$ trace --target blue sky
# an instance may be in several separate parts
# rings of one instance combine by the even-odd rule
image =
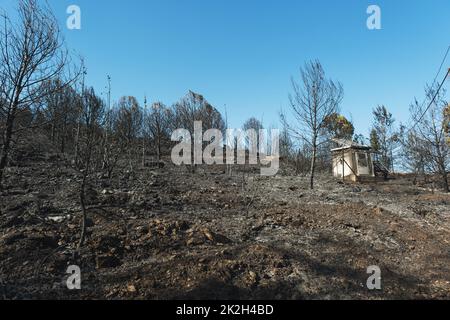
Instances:
[[[231,127],[240,127],[245,120],[252,116],[263,119],[266,126],[279,125],[278,113],[281,108],[288,109],[288,98],[291,76],[297,77],[299,68],[309,59],[320,59],[328,76],[343,83],[345,91],[342,112],[353,120],[358,132],[367,136],[372,119],[371,110],[379,104],[385,104],[399,121],[408,122],[408,105],[416,96],[422,100],[424,84],[432,81],[450,41],[450,0],[414,1],[317,0],[313,1],[293,0],[114,0],[48,0],[61,24],[69,47],[85,57],[88,70],[87,81],[99,91],[103,91],[108,73],[112,78],[113,99],[117,99],[123,95],[134,95],[142,102],[145,93],[150,101],[161,101],[170,106],[190,90],[203,94],[216,108],[223,112],[226,104]],[[66,9],[71,4],[79,5],[82,12],[82,30],[67,30],[64,25],[67,18]],[[366,10],[370,4],[379,5],[382,11],[382,30],[369,31],[366,26],[367,15]],[[0,0],[0,4],[9,9],[14,0]],[[449,60],[444,67],[450,67]]]

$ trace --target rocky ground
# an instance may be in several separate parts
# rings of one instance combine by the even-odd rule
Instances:
[[[11,299],[369,299],[450,299],[450,195],[432,191],[413,185],[408,177],[371,184],[345,184],[330,177],[320,177],[315,191],[307,190],[307,178],[294,176],[260,177],[256,171],[226,175],[221,167],[200,168],[195,175],[184,167],[142,168],[133,173],[123,170],[111,181],[99,175],[93,178],[88,190],[89,212],[87,241],[81,253],[81,260],[73,260],[73,252],[79,238],[81,216],[78,199],[80,174],[58,156],[46,156],[9,169],[5,187],[0,196],[0,298]],[[67,267],[78,263],[82,273],[82,289],[77,292],[66,289]],[[378,265],[382,272],[382,291],[369,291],[366,286],[367,266]]]

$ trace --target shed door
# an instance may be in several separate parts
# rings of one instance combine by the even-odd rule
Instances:
[[[363,152],[359,152],[358,154],[357,152],[357,158],[358,174],[361,175],[370,175],[370,172],[368,154]]]

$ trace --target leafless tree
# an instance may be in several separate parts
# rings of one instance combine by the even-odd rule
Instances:
[[[102,171],[107,169],[112,173],[110,166],[111,152],[114,152],[111,147],[113,143],[112,136],[112,119],[113,113],[111,107],[111,78],[108,74],[107,78],[108,84],[106,88],[107,90],[106,95],[107,93],[107,109],[105,112],[104,138],[103,141],[103,154]],[[107,175],[110,176],[110,174]]]
[[[215,129],[225,132],[225,123],[222,116],[219,111],[210,104],[202,95],[189,91],[189,93],[180,101],[174,105],[173,129],[183,128],[189,131],[192,137],[194,136],[194,123],[201,120],[203,132],[209,129]],[[192,171],[195,172],[196,168],[196,164],[192,164]],[[194,148],[192,148],[192,153],[194,152]],[[192,143],[194,143],[194,139],[192,139]],[[194,158],[192,154],[192,159]]]
[[[447,139],[447,143],[450,147],[450,105],[447,105],[444,109],[443,113],[444,115],[444,128],[446,135]]]
[[[79,147],[80,157],[80,167],[82,174],[82,179],[79,196],[82,213],[81,233],[78,248],[78,252],[85,242],[86,228],[87,210],[86,203],[86,188],[89,182],[89,177],[95,167],[94,162],[96,158],[95,156],[95,152],[101,150],[102,120],[104,116],[104,103],[95,93],[93,88],[85,90],[82,94],[82,103],[80,143]],[[102,158],[98,157],[97,158],[100,162]]]
[[[127,96],[120,99],[116,108],[116,112],[115,121],[113,126],[118,140],[121,145],[121,150],[127,153],[130,169],[133,172],[133,155],[137,155],[136,149],[137,145],[137,140],[142,131],[142,124],[143,116],[138,102],[136,98],[131,96]]]
[[[162,150],[163,144],[170,140],[170,120],[172,117],[172,113],[170,109],[166,107],[163,103],[157,102],[152,105],[151,108],[145,118],[145,130],[147,134],[151,140],[157,157],[157,162],[161,162]]]
[[[243,129],[246,130],[253,129],[257,131],[264,129],[262,122],[254,117],[252,117],[246,121],[243,126]]]
[[[287,119],[286,115],[282,113],[281,118],[283,123],[289,130],[293,137],[304,141],[312,151],[310,170],[310,188],[314,189],[314,182],[318,150],[321,144],[327,141],[320,141],[322,128],[323,128],[327,119],[334,113],[339,112],[339,106],[343,98],[343,87],[339,82],[335,82],[326,78],[323,68],[319,61],[313,61],[308,63],[300,70],[302,83],[300,84],[292,79],[292,85],[293,93],[289,96],[291,112],[295,120],[295,124],[291,124]]]
[[[418,151],[427,161],[433,174],[438,174],[441,178],[443,188],[447,193],[449,190],[449,183],[448,176],[450,161],[450,148],[446,142],[445,125],[443,109],[449,104],[445,99],[446,91],[442,90],[438,92],[436,88],[432,87],[426,87],[426,93],[427,99],[429,103],[425,104],[420,104],[417,100],[411,105],[410,110],[412,119],[416,125],[413,132],[418,143],[419,149]],[[426,105],[430,105],[430,109],[425,109]]]
[[[281,158],[285,159],[286,162],[289,162],[293,157],[295,152],[295,148],[288,130],[284,127],[280,135],[280,154]]]
[[[262,122],[254,117],[252,117],[246,121],[243,126],[242,129],[247,132],[249,130],[253,130],[256,135],[257,142],[255,147],[258,153],[260,149],[260,136],[259,134],[260,130],[264,129]],[[249,143],[249,137],[245,138],[247,139],[246,143],[248,148],[250,148]]]
[[[0,93],[0,147],[1,149],[4,143],[4,134],[6,126],[6,115],[5,111],[7,106],[7,103],[4,97]],[[4,86],[4,81],[0,77],[0,92],[4,92],[6,90]],[[2,74],[0,74],[0,76],[2,76]]]
[[[120,130],[118,130],[119,124],[121,117],[121,113],[119,109],[115,108],[109,109],[105,111],[105,116],[103,120],[102,139],[101,169],[108,179],[111,179],[116,168],[120,160],[124,155],[128,157],[128,148],[133,146],[128,146]]]
[[[6,103],[2,105],[1,112],[5,118],[5,128],[3,134],[3,144],[0,153],[0,182],[6,167],[17,117],[34,103],[50,93],[43,89],[43,84],[55,78],[64,79],[66,68],[70,63],[68,54],[61,37],[57,21],[47,6],[39,6],[36,0],[19,0],[18,15],[17,22],[13,22],[6,14],[1,14],[0,41],[0,77],[3,83],[0,89],[0,96]],[[60,84],[63,86],[71,81],[67,80]]]
[[[80,102],[80,98],[76,91],[70,86],[62,86],[60,79],[55,79],[44,84],[44,89],[49,92],[44,98],[40,106],[43,110],[46,116],[46,123],[48,123],[50,138],[53,144],[58,145],[61,153],[65,153],[67,142],[71,137],[70,133],[71,129],[75,128],[77,121],[78,107]]]
[[[194,129],[194,121],[202,121],[204,130],[213,128],[221,130],[225,130],[225,123],[220,112],[209,103],[202,95],[190,91],[180,102],[174,105],[175,119],[176,126],[186,129],[193,133]]]
[[[85,91],[85,78],[87,74],[87,68],[86,70],[84,59],[82,59],[81,64],[81,99],[78,100],[77,113],[77,121],[76,128],[74,131],[74,139],[75,143],[74,148],[74,158],[73,163],[74,161],[75,166],[78,166],[79,154],[81,129],[83,113],[83,94]]]
[[[432,171],[431,161],[427,155],[424,151],[427,147],[422,139],[420,139],[416,130],[412,130],[408,132],[406,127],[401,126],[399,134],[399,140],[402,146],[401,153],[402,164],[402,168],[408,172],[412,172],[414,175],[414,184],[417,184],[418,177],[423,175],[426,179],[426,173]]]

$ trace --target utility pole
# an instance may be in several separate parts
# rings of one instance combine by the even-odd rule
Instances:
[[[230,149],[233,147],[227,144],[231,143],[232,142],[228,141],[228,131],[229,127],[228,118],[227,106],[225,103],[224,107],[225,117],[225,123],[226,137],[224,143],[225,141],[225,157],[226,171],[226,175],[232,176],[232,164],[229,164],[228,153],[231,153]],[[235,151],[234,147],[232,150],[233,156],[232,154],[233,160],[233,164],[234,162],[234,149]]]
[[[111,99],[111,78],[108,74],[107,79],[108,83],[107,88],[107,101],[108,107],[106,115],[107,116],[106,123],[104,152],[104,156],[102,168],[103,170],[106,169],[109,164],[109,155],[110,151],[109,144],[108,139],[109,141],[109,135],[112,130],[112,120]]]
[[[82,75],[81,92],[81,96],[79,110],[79,115],[78,119],[76,135],[75,139],[76,143],[75,148],[75,155],[74,160],[75,166],[78,166],[79,148],[79,143],[81,131],[81,126],[82,116],[85,100],[84,102],[85,92],[85,76],[87,75],[87,71],[83,60],[82,63]]]
[[[142,165],[144,169],[145,167],[145,158],[146,160],[145,153],[146,152],[145,145],[145,122],[147,106],[147,98],[145,95],[144,100],[144,109],[142,121]]]
[[[107,78],[108,80],[108,110],[112,109],[111,108],[111,78],[108,74]]]

